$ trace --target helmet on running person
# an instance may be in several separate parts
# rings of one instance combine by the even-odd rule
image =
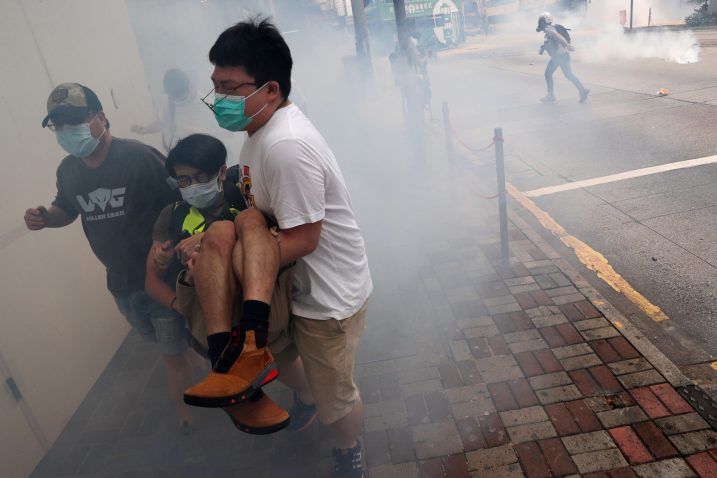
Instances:
[[[543,12],[538,19],[538,25],[536,29],[537,32],[544,31],[546,26],[548,25],[552,25],[554,20],[553,15],[547,12]]]

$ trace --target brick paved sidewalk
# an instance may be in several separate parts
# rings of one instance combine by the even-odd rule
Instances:
[[[373,269],[378,286],[356,371],[365,403],[364,444],[368,478],[543,476],[717,476],[717,434],[676,392],[659,372],[587,298],[598,294],[515,215],[510,226],[512,266],[500,267],[493,220],[478,217],[461,232],[424,241],[421,253],[392,251],[392,260],[375,256]],[[178,433],[176,419],[167,399],[162,367],[151,347],[130,335],[49,453],[33,473],[33,477],[148,477],[245,476],[283,478],[328,476],[331,444],[328,429],[317,424],[297,435],[286,432],[257,438],[237,432],[223,415],[213,410],[196,410],[198,429],[187,438]],[[282,406],[290,407],[290,392],[272,383],[270,393]],[[603,299],[597,301],[603,309],[610,306]]]
[[[447,354],[418,351],[417,358],[393,360],[360,366],[359,373],[366,411],[364,442],[370,478],[397,477],[560,476],[647,477],[717,476],[717,433],[584,295],[586,283],[571,270],[572,281],[556,264],[566,267],[553,251],[540,249],[511,223],[511,267],[500,267],[494,233],[445,249],[426,251],[432,262],[419,268],[423,287],[435,305],[436,319]]]
[[[366,407],[363,440],[368,478],[446,478],[518,476],[717,476],[717,434],[669,385],[685,380],[678,370],[525,223],[511,211],[510,237],[511,267],[500,266],[493,202],[477,204],[471,194],[484,171],[446,171],[438,158],[435,163],[416,171],[430,173],[433,198],[451,203],[445,213],[418,224],[397,205],[375,201],[368,189],[364,202],[382,213],[367,215],[367,239],[375,287],[357,360],[357,375]],[[315,424],[303,432],[256,437],[237,432],[220,411],[203,409],[195,410],[197,428],[189,437],[178,433],[177,420],[167,396],[163,366],[152,347],[131,333],[35,472],[33,478],[96,477],[100,478],[250,476],[254,478],[322,478],[329,475],[331,443],[329,429]],[[291,407],[291,392],[274,382],[267,390],[282,407]],[[414,180],[415,204],[422,204],[426,177],[402,175],[404,181]]]

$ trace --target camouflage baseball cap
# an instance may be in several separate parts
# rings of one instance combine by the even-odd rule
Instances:
[[[97,112],[102,111],[102,106],[96,94],[90,89],[78,83],[62,83],[54,88],[50,94],[47,101],[47,109],[48,115],[43,119],[42,126],[46,127],[48,123],[51,119],[60,118],[70,123],[79,122],[85,118],[89,112]]]

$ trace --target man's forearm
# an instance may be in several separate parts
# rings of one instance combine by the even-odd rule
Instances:
[[[321,221],[314,223],[306,224],[289,229],[279,231],[279,245],[281,266],[286,265],[313,252],[318,245],[322,226]]]
[[[160,304],[170,309],[171,309],[176,298],[176,292],[163,281],[162,278],[164,271],[160,270],[150,254],[147,259],[146,268],[145,290],[150,297]]]
[[[280,265],[284,266],[293,262],[311,252],[304,246],[303,242],[295,240],[293,237],[287,236],[280,232],[279,235]]]
[[[58,228],[66,226],[73,222],[76,216],[72,216],[62,209],[56,206],[51,206],[44,215],[43,219],[45,227],[52,228]]]

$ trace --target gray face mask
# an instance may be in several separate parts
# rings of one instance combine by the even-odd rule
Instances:
[[[194,184],[185,188],[180,188],[180,192],[184,200],[192,206],[198,209],[206,208],[214,203],[221,191],[218,181],[218,175],[211,180],[205,183]]]

